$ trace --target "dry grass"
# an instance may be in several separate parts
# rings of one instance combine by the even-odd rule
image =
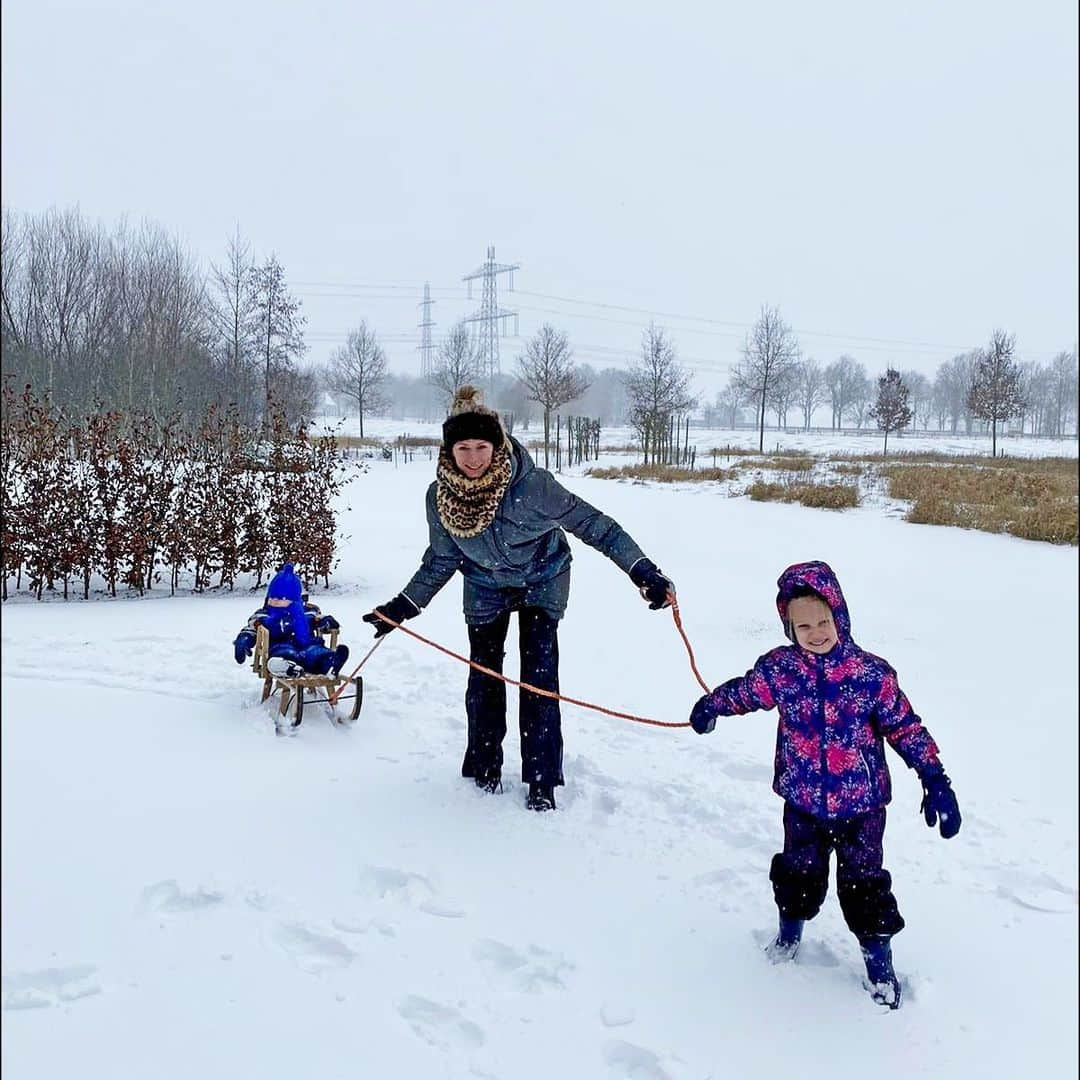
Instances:
[[[410,448],[437,447],[441,445],[441,439],[427,436],[405,436],[403,437],[398,437],[393,440],[394,445],[401,447],[402,446]]]
[[[990,462],[983,458],[977,465],[933,465],[911,464],[886,466],[880,471],[887,480],[889,495],[913,503],[906,520],[917,523],[958,526],[1060,544],[1078,544],[1078,464],[1076,459],[998,459]]]
[[[369,437],[362,437],[343,435],[335,436],[338,448],[345,449],[375,448],[383,445],[381,440]],[[324,441],[318,438],[312,441]]]
[[[627,479],[650,480],[667,483],[689,481],[694,482],[721,481],[729,479],[731,475],[729,470],[708,468],[691,469],[667,465],[649,465],[638,464],[618,467],[598,467],[587,470],[587,475],[603,479]]]
[[[753,501],[770,501],[797,502],[806,507],[842,510],[859,506],[859,494],[857,486],[848,484],[819,483],[803,482],[769,483],[759,481],[749,486],[746,493]]]
[[[842,475],[858,477],[863,475],[866,471],[866,467],[862,464],[854,462],[842,462],[832,467],[838,475]]]
[[[762,469],[803,473],[808,473],[814,468],[815,460],[811,455],[789,454],[787,455],[769,455],[754,464]]]

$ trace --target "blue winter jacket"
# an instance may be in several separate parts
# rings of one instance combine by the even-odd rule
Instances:
[[[418,570],[402,592],[417,608],[422,610],[459,569],[464,577],[463,604],[466,621],[472,625],[486,623],[511,606],[538,606],[559,620],[565,612],[569,591],[571,553],[565,530],[608,557],[626,572],[645,555],[618,523],[563,487],[548,470],[536,466],[526,449],[511,436],[512,477],[490,526],[473,538],[452,537],[439,518],[436,500],[437,483],[431,483],[425,500],[430,542]]]

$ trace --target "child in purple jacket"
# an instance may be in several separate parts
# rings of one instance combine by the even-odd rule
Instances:
[[[717,717],[777,707],[779,716],[773,789],[784,799],[784,849],[772,859],[770,874],[779,915],[779,932],[766,951],[774,963],[795,958],[805,922],[817,915],[827,891],[829,853],[837,851],[837,893],[845,921],[860,942],[873,1000],[894,1009],[900,1006],[901,987],[893,969],[890,938],[904,927],[883,861],[882,841],[892,784],[884,753],[884,739],[918,775],[924,787],[922,809],[929,827],[940,821],[941,836],[951,839],[960,829],[961,817],[951,785],[938,758],[938,748],[899,687],[896,673],[884,660],[863,650],[852,640],[848,611],[836,575],[824,562],[806,562],[786,568],[778,582],[777,608],[790,644],[764,654],[744,677],[727,681],[697,701],[689,721],[699,735],[713,731]]]

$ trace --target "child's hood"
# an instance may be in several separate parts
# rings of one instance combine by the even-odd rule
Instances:
[[[275,599],[285,599],[295,603],[301,602],[303,593],[303,585],[294,568],[294,563],[285,563],[270,581],[267,589],[266,600]]]
[[[839,641],[845,642],[851,639],[851,628],[849,612],[836,575],[828,564],[820,561],[811,561],[790,566],[783,572],[778,580],[777,608],[786,634],[788,633],[788,605],[794,593],[801,588],[809,588],[822,597],[831,609]]]

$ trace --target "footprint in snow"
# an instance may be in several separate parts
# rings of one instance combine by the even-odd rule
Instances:
[[[141,906],[143,910],[165,913],[179,913],[194,912],[218,906],[223,903],[225,898],[223,893],[200,886],[189,892],[183,891],[174,878],[153,884],[143,889],[141,896]]]
[[[77,965],[63,968],[51,968],[35,971],[4,974],[0,980],[0,996],[3,1010],[18,1010],[44,1008],[71,1002],[100,993],[102,988],[96,977],[96,967],[89,965]]]
[[[474,958],[491,974],[501,979],[512,988],[522,992],[533,993],[553,989],[565,989],[564,977],[572,971],[574,966],[559,955],[534,945],[527,946],[524,952],[495,940],[485,939],[478,942],[473,949]]]
[[[396,1006],[397,1012],[419,1038],[438,1049],[446,1051],[453,1049],[476,1050],[485,1043],[485,1034],[479,1026],[463,1017],[459,1010],[417,995],[409,995],[399,1001]]]
[[[349,966],[358,954],[338,939],[312,929],[300,923],[282,923],[271,932],[272,941],[286,953],[301,970],[317,975],[327,971],[338,970]]]
[[[423,875],[388,867],[367,866],[361,870],[358,891],[368,898],[407,905],[432,916],[447,918],[464,918],[465,912],[456,905],[440,899],[436,887]]]
[[[661,1066],[659,1056],[652,1051],[625,1041],[610,1041],[605,1048],[604,1056],[610,1075],[616,1077],[624,1077],[630,1080],[672,1080],[672,1076]]]
[[[999,884],[995,891],[997,896],[1024,910],[1048,914],[1070,914],[1075,916],[1080,895],[1076,890],[1061,884],[1048,875],[1030,876],[1014,874],[1006,878],[1007,883]]]

